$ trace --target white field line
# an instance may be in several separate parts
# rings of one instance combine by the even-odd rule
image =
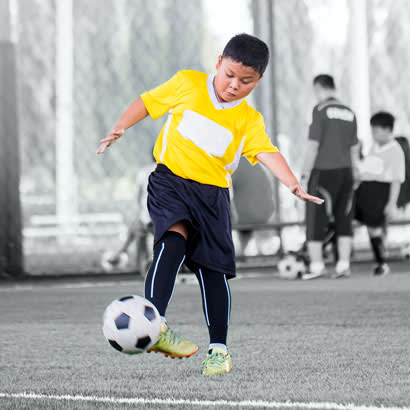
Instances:
[[[33,284],[23,284],[11,285],[5,284],[4,286],[0,286],[0,292],[21,291],[31,291],[49,289],[75,289],[90,288],[101,287],[124,286],[128,286],[132,285],[135,286],[136,281],[129,280],[131,281],[105,281],[87,282],[89,281],[74,283],[55,283],[43,284],[39,283]]]
[[[135,286],[136,280],[131,279],[129,280],[123,280],[119,281],[115,280],[109,281],[85,281],[69,283],[50,283],[46,284],[42,283],[26,284],[8,284],[0,285],[0,292],[21,291],[29,291],[49,289],[76,289],[102,287],[123,286]],[[179,284],[180,283],[187,285],[198,285],[197,278],[193,275],[178,275],[177,279]],[[245,274],[237,274],[236,279],[244,279],[251,278],[268,277],[268,275],[261,273],[254,273],[250,272]]]
[[[288,401],[282,402],[254,400],[238,401],[214,400],[198,400],[176,399],[171,398],[167,399],[151,398],[152,399],[134,397],[136,398],[107,397],[74,395],[52,395],[22,392],[24,393],[0,393],[0,398],[38,400],[53,400],[62,401],[85,402],[121,404],[153,404],[178,406],[179,405],[186,405],[203,407],[207,406],[221,408],[241,407],[250,408],[269,408],[278,409],[282,408],[291,409],[333,410],[410,410],[410,407],[382,407],[365,405],[345,404],[341,404],[329,402],[294,402]]]

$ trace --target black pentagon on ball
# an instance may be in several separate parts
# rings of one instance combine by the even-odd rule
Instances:
[[[112,347],[121,352],[123,350],[122,348],[116,341],[112,340],[108,340],[108,341]]]
[[[133,298],[133,296],[125,296],[123,297],[122,297],[119,299],[118,300],[122,302]]]
[[[153,308],[149,306],[145,306],[144,312],[144,316],[151,322],[152,321],[156,318],[155,312]]]
[[[144,349],[148,346],[151,341],[151,338],[148,336],[144,336],[146,337],[139,338],[136,344],[136,347],[140,349]]]
[[[127,314],[123,313],[121,313],[114,321],[118,330],[124,329],[128,329],[130,318]]]

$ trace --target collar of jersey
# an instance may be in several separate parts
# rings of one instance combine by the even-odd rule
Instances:
[[[394,147],[396,142],[395,139],[392,140],[383,145],[380,145],[376,143],[374,145],[374,152],[378,153],[389,150],[390,148]]]
[[[244,100],[242,99],[237,100],[230,102],[219,102],[216,95],[214,87],[213,82],[215,75],[213,75],[209,74],[207,80],[207,85],[209,96],[216,110],[217,109],[224,109],[236,107],[238,105]]]
[[[328,98],[324,100],[317,105],[318,109],[318,111],[322,110],[324,108],[329,105],[336,104],[340,104],[339,100],[335,97],[328,97]]]

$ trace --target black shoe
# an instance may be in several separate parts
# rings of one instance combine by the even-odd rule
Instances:
[[[389,266],[385,263],[381,263],[383,264],[379,264],[374,268],[373,273],[376,276],[385,276],[389,274],[390,274],[391,271]]]

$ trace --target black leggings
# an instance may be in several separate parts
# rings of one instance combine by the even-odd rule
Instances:
[[[181,234],[169,231],[154,245],[154,256],[153,261],[145,280],[145,297],[153,303],[157,308],[161,316],[165,316],[166,309],[172,297],[176,278],[180,268],[185,258],[186,242]],[[201,289],[203,309],[210,336],[210,343],[221,343],[226,344],[231,305],[231,298],[230,291],[226,275],[219,272],[212,271],[204,268],[196,268],[195,271]]]
[[[231,297],[229,285],[225,274],[224,274],[206,269],[199,268],[195,273],[199,282],[201,290],[203,309],[210,336],[210,343],[219,343],[226,344],[228,327],[229,323],[231,306]]]

